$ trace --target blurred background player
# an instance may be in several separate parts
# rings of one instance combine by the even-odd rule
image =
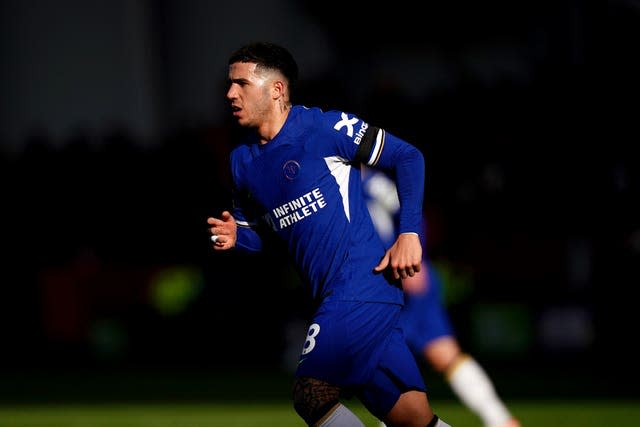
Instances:
[[[520,423],[510,412],[497,394],[492,382],[486,372],[472,356],[462,351],[441,298],[441,283],[436,270],[429,265],[425,242],[423,242],[424,258],[420,272],[403,280],[406,300],[401,319],[406,339],[416,358],[425,360],[434,370],[443,376],[461,402],[481,419],[485,427],[519,427]],[[396,235],[397,215],[400,205],[394,181],[383,172],[363,167],[362,179],[368,207],[375,226],[384,241],[388,244],[393,242]]]

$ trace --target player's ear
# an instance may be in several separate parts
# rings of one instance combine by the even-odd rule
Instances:
[[[278,99],[284,96],[285,94],[286,86],[283,80],[281,79],[276,79],[273,81],[272,88],[272,95],[274,99]]]

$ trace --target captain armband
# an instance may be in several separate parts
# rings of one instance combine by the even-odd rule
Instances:
[[[371,125],[366,131],[360,142],[358,150],[356,154],[356,161],[369,166],[375,166],[380,158],[380,155],[384,146],[385,138],[385,130]]]

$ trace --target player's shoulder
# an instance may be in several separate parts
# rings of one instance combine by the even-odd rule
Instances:
[[[300,118],[302,122],[321,131],[337,131],[345,134],[351,137],[355,134],[367,128],[368,124],[356,114],[335,109],[328,110],[324,110],[318,107],[308,107],[299,105],[294,107],[294,110]]]
[[[250,134],[246,134],[230,152],[229,160],[233,170],[234,169],[250,161],[254,154],[255,148],[258,142],[256,137]]]
[[[250,155],[251,149],[251,144],[247,142],[241,142],[233,148],[230,154],[230,159],[233,161],[237,161],[241,159],[245,158]]]

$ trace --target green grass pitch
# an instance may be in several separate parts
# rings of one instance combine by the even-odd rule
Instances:
[[[120,404],[21,404],[0,406],[0,427],[275,427],[305,427],[288,402],[241,404],[235,403],[213,404],[190,403]],[[512,410],[521,420],[524,427],[544,426],[548,427],[561,426],[600,427],[604,425],[621,427],[638,425],[640,418],[640,402],[634,401],[617,402],[595,401],[517,401],[509,403]],[[454,427],[481,427],[479,420],[459,403],[450,401],[433,401],[433,405],[439,415]],[[348,405],[359,415],[367,427],[377,427],[377,422],[359,403],[353,402]]]

